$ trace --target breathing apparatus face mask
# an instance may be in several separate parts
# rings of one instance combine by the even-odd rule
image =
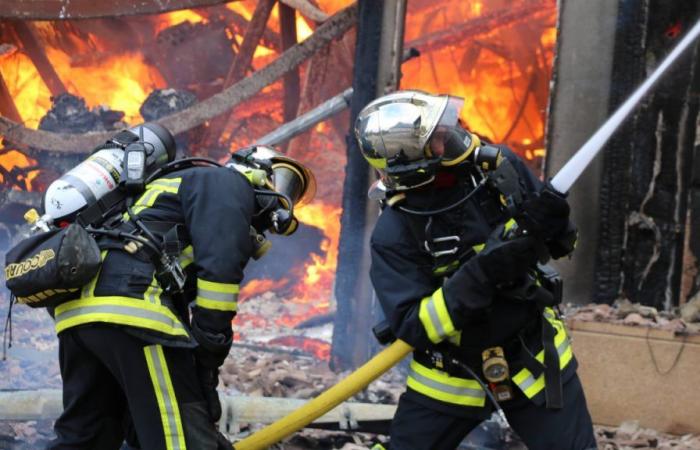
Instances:
[[[296,231],[298,222],[294,215],[294,207],[312,200],[315,190],[315,180],[310,171],[299,162],[285,156],[268,147],[258,146],[237,151],[232,156],[232,162],[227,165],[241,172],[254,185],[257,209],[253,219],[253,226],[260,232],[268,230],[276,234],[289,235]]]
[[[436,157],[440,159],[440,165],[447,167],[455,166],[468,159],[474,152],[480,143],[479,139],[463,128],[459,120],[459,114],[463,106],[464,100],[457,97],[449,97],[445,109],[428,141],[426,149],[426,154],[431,157]]]

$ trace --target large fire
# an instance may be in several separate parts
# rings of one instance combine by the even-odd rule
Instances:
[[[431,92],[449,93],[466,99],[460,118],[469,128],[493,142],[508,144],[528,160],[544,157],[544,121],[548,98],[550,75],[556,35],[556,4],[555,0],[533,1],[476,0],[468,2],[419,0],[409,3],[405,39],[406,44],[418,43],[418,49],[423,51],[421,57],[403,64],[402,87],[422,89]],[[452,31],[458,38],[450,45],[437,47],[433,44],[444,30]],[[489,16],[494,19],[480,26]]]
[[[466,99],[461,118],[468,127],[489,140],[508,144],[535,164],[544,154],[544,123],[555,40],[556,0],[485,0],[465,2],[457,0],[412,0],[408,5],[405,38],[406,45],[416,45],[422,55],[402,65],[401,87],[458,95]],[[169,87],[168,74],[150,58],[147,49],[161,32],[186,23],[206,25],[231,15],[250,21],[256,6],[255,0],[229,2],[220,9],[217,17],[210,16],[207,8],[180,11],[119,21],[132,27],[124,31],[138,34],[125,39],[116,29],[113,38],[93,31],[105,24],[87,20],[73,26],[70,22],[32,22],[31,27],[54,71],[68,92],[84,99],[90,109],[102,104],[124,114],[124,121],[131,124],[143,121],[139,109],[152,90]],[[318,185],[324,186],[314,202],[297,210],[301,223],[318,228],[323,234],[320,252],[310,253],[306,266],[290,272],[286,278],[252,280],[245,286],[243,297],[248,299],[269,291],[283,291],[285,301],[303,305],[302,313],[274,318],[278,325],[293,326],[315,314],[331,312],[340,228],[342,178],[329,176]],[[0,72],[23,123],[34,128],[51,107],[51,90],[23,46],[9,43],[0,52]],[[234,149],[247,144],[278,126],[282,120],[284,96],[281,82],[276,82],[230,114],[216,146]],[[329,121],[315,127],[311,144],[294,154],[322,174],[332,167],[339,173],[344,165],[344,142],[347,125]],[[0,166],[7,172],[13,167],[30,168],[36,163],[19,152],[6,150],[0,153]],[[269,44],[256,47],[251,66],[256,71],[273,60],[281,50]],[[317,25],[297,13],[296,30],[299,42],[309,37]],[[353,0],[316,0],[320,10],[330,15],[351,4]],[[226,31],[233,53],[241,45],[245,28],[227,26]],[[223,80],[219,79],[202,86],[196,92],[200,100],[222,89]],[[274,35],[280,32],[278,6],[274,8],[267,29]],[[23,176],[16,188],[29,189],[37,170]],[[310,73],[309,64],[301,65],[301,81]],[[450,33],[458,37],[445,44],[442,36]],[[327,71],[338,70],[331,63]],[[257,322],[263,318],[243,318]],[[337,86],[338,93],[347,86]],[[3,176],[1,185],[8,186]],[[346,52],[352,58],[352,48]]]

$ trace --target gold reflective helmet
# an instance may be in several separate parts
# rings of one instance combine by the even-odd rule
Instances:
[[[380,172],[383,185],[390,191],[404,191],[425,185],[433,181],[437,168],[441,166],[455,166],[466,160],[481,145],[478,137],[463,129],[459,124],[459,115],[464,102],[463,98],[446,95],[432,95],[418,90],[406,90],[396,92],[376,99],[367,105],[359,114],[355,124],[355,134],[364,157]]]
[[[256,197],[258,201],[259,209],[258,215],[270,221],[269,228],[276,233],[287,235],[293,233],[299,224],[293,214],[294,207],[311,201],[315,194],[316,182],[312,172],[299,161],[282,154],[267,146],[253,146],[233,152],[231,161],[226,166],[236,169],[244,175],[256,189]]]

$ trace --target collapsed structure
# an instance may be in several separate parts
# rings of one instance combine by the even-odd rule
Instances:
[[[44,117],[28,117],[18,97],[19,70],[0,79],[0,133],[4,137],[2,160],[14,159],[11,168],[3,171],[0,213],[7,247],[27,206],[38,206],[38,191],[108,135],[104,132],[139,118],[160,120],[177,133],[188,152],[220,158],[234,148],[247,145],[353,85],[354,93],[341,100],[352,116],[370,99],[397,86],[402,72],[401,86],[449,90],[462,95],[504,87],[511,94],[505,104],[489,103],[478,95],[466,114],[470,127],[494,140],[509,143],[538,166],[548,138],[546,173],[552,173],[647,74],[647,60],[663,56],[697,14],[697,4],[665,9],[649,2],[634,6],[603,1],[581,7],[572,2],[561,2],[558,19],[554,1],[516,2],[482,1],[466,6],[448,2],[411,2],[406,19],[392,23],[380,20],[386,9],[401,13],[402,2],[388,2],[384,7],[360,1],[360,10],[346,2],[281,1],[259,1],[254,7],[203,0],[183,0],[168,3],[181,13],[123,17],[127,14],[162,14],[156,2],[142,2],[137,9],[128,2],[71,2],[62,9],[44,8],[23,0],[2,21],[1,59],[35,67],[33,82],[41,82],[54,98]],[[697,58],[688,58],[609,147],[604,160],[570,196],[582,230],[581,245],[573,261],[562,268],[567,274],[569,300],[584,304],[594,298],[607,304],[622,296],[666,310],[684,303],[697,292],[694,227],[696,213],[693,162],[697,113]],[[283,325],[296,325],[315,316],[322,322],[335,321],[333,351],[327,341],[282,339],[330,359],[339,368],[352,367],[367,359],[376,347],[368,329],[377,313],[366,277],[365,237],[357,231],[368,227],[375,213],[364,198],[370,174],[352,146],[344,156],[349,117],[340,114],[287,142],[278,142],[292,155],[311,162],[321,176],[323,202],[309,211],[307,231],[294,276],[280,279],[284,268],[260,267],[264,279],[251,281],[247,294],[299,299],[298,305],[285,311],[238,317],[244,327],[269,326],[269,315],[280,315]],[[144,92],[128,113],[112,102],[102,107],[78,97],[82,87],[59,73],[60,53],[70,55],[69,68],[87,67],[87,75],[126,49],[141,48],[141,56],[124,62],[147,70],[143,77],[162,89]],[[411,46],[423,54],[400,69],[401,58]],[[574,57],[573,47],[596,55],[583,67]],[[459,79],[451,79],[440,69],[449,63]],[[161,20],[177,20],[177,14],[193,19],[168,25]],[[552,67],[555,34],[559,58]],[[299,30],[307,27],[309,35],[299,43]],[[603,226],[591,211],[602,211]],[[548,129],[543,128],[549,101]],[[122,95],[135,86],[118,89]],[[592,22],[600,32],[590,33]],[[306,280],[296,284],[290,278]]]

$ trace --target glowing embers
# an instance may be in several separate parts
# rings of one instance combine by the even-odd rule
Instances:
[[[292,328],[300,323],[320,314],[327,314],[331,310],[337,257],[338,240],[340,233],[340,208],[317,201],[299,208],[295,213],[302,224],[312,227],[323,235],[318,249],[297,258],[290,254],[293,250],[293,240],[304,236],[294,235],[289,238],[282,238],[276,245],[285,248],[280,250],[290,256],[283,261],[267,261],[272,264],[279,264],[282,275],[277,278],[249,279],[241,289],[241,307],[236,322],[245,328],[252,327]],[[262,258],[261,263],[266,263],[265,258],[274,258],[273,253]],[[301,261],[303,265],[294,266]]]
[[[32,181],[39,175],[39,171],[35,161],[17,150],[9,149],[2,149],[0,152],[0,188],[4,189],[15,189],[32,191]]]
[[[282,336],[280,337],[274,338],[267,342],[268,345],[286,347],[299,349],[305,353],[310,354],[321,360],[329,360],[330,356],[331,347],[330,343],[320,339],[302,336]]]

